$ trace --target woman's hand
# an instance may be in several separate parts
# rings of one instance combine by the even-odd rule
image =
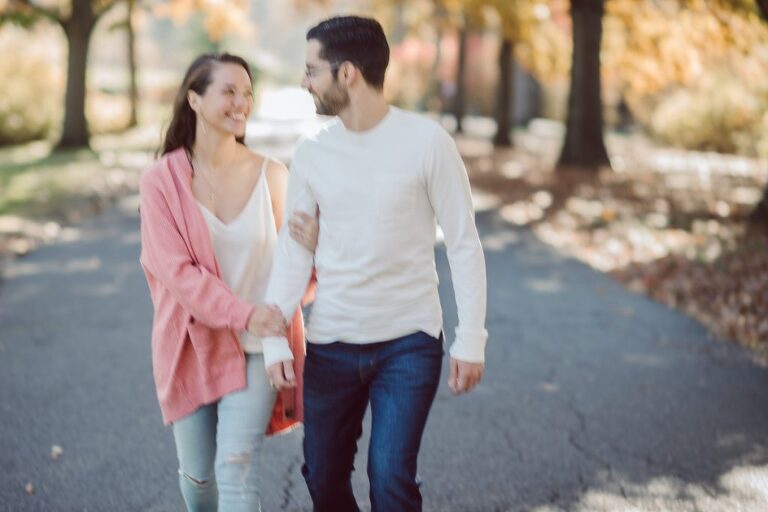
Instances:
[[[314,253],[317,244],[319,228],[319,225],[317,217],[301,211],[295,211],[288,223],[291,237],[297,242],[306,248],[310,252]]]
[[[287,324],[280,309],[274,305],[258,304],[255,308],[248,321],[247,328],[248,332],[259,338],[269,336],[286,336]]]

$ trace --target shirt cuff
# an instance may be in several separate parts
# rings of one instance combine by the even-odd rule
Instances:
[[[265,367],[268,367],[276,363],[284,361],[293,361],[294,357],[287,340],[285,337],[263,337],[261,339],[263,355]]]
[[[455,340],[450,349],[450,355],[455,359],[463,362],[476,363],[485,363],[485,347],[487,340],[488,334],[486,329],[474,330],[470,332],[465,331],[457,327]]]

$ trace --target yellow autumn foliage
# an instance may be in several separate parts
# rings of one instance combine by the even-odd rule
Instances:
[[[688,148],[768,156],[768,138],[765,128],[768,99],[768,27],[747,4],[735,9],[733,0],[698,0],[646,2],[630,2],[626,0],[610,0],[607,17],[614,21],[614,31],[623,36],[623,44],[603,47],[604,75],[622,91],[637,121],[661,142]]]
[[[203,25],[211,41],[217,42],[222,40],[227,34],[249,35],[253,28],[248,19],[249,4],[247,0],[169,0],[153,4],[153,13],[160,18],[169,18],[177,24],[185,23],[192,14],[201,13],[203,17]]]
[[[51,50],[57,42],[49,27],[40,26],[33,28],[30,32],[17,26],[9,24],[0,27],[0,53],[3,57],[0,61],[0,76],[14,78],[0,80],[0,145],[18,143],[45,137],[61,119],[62,111],[61,105],[63,86],[63,73],[59,66],[61,56]]]

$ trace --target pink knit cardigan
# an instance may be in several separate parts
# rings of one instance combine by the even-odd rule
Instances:
[[[205,221],[191,190],[192,169],[184,148],[165,154],[143,174],[140,181],[141,252],[140,261],[147,279],[154,308],[154,318],[152,330],[152,355],[154,379],[164,423],[169,424],[193,412],[202,405],[214,402],[229,393],[242,389],[246,386],[245,356],[235,333],[244,331],[254,306],[235,295],[223,281]],[[294,366],[297,378],[297,387],[280,392],[266,434],[273,434],[290,428],[303,419],[302,380],[305,346],[301,311],[297,310],[291,322],[288,337],[295,359]],[[305,300],[312,299],[309,291]]]

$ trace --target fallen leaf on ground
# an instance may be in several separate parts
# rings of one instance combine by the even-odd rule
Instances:
[[[53,460],[57,460],[63,453],[63,449],[61,446],[57,445],[52,445],[51,449],[50,458]]]

